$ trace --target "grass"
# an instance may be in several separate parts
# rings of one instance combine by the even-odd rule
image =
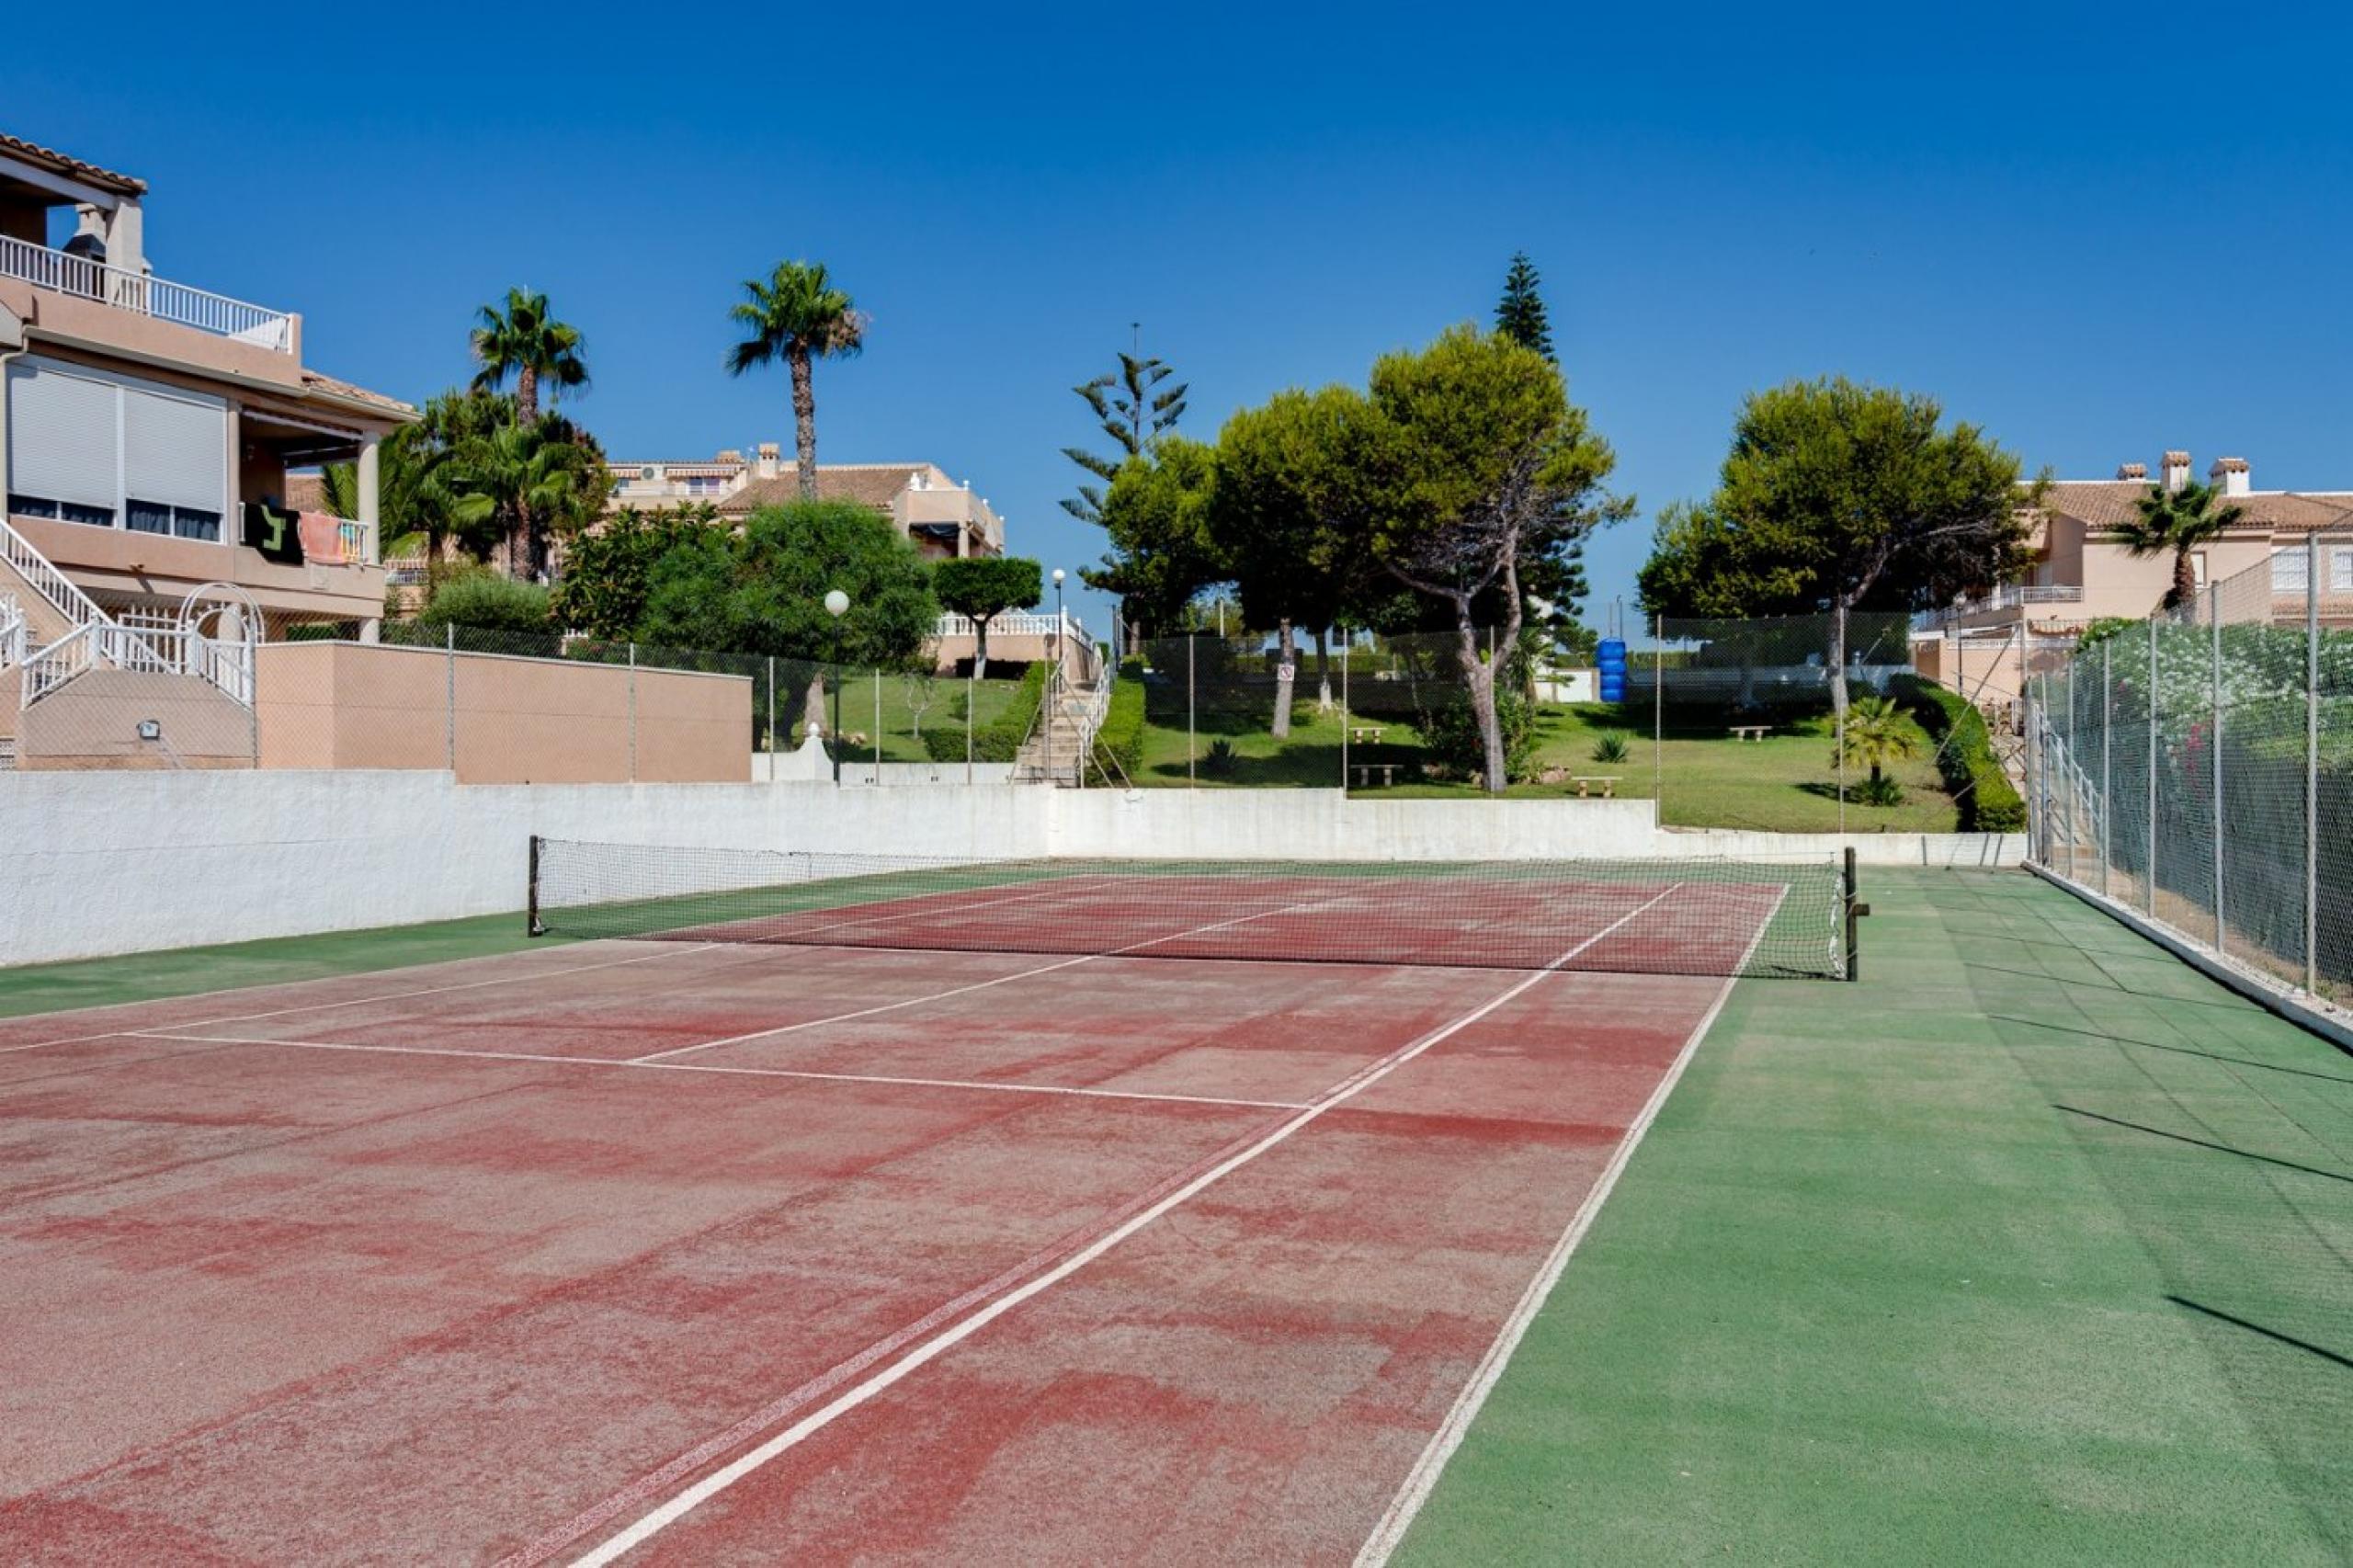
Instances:
[[[970,683],[951,676],[936,676],[928,683],[927,700],[918,715],[916,705],[924,687],[902,674],[852,673],[840,690],[839,720],[842,733],[864,737],[861,743],[847,745],[841,753],[845,762],[876,761],[875,739],[881,737],[881,761],[928,763],[931,759],[919,733],[935,730],[963,731],[966,693],[970,690],[975,725],[985,725],[1005,712],[1013,701],[1024,666],[992,661],[991,669],[1013,671],[1011,679],[993,674],[988,680]],[[800,732],[797,708],[793,733],[797,744]],[[828,689],[829,721],[834,693]]]
[[[2058,890],[2018,873],[1873,871],[1862,983],[1743,982],[1568,1268],[1405,1541],[1396,1562],[2326,1563],[2353,1555],[2353,1058],[2217,986]]]
[[[1734,741],[1722,714],[1670,716],[1662,743],[1654,744],[1652,713],[1611,705],[1540,706],[1531,771],[1560,770],[1559,781],[1514,783],[1506,795],[1518,799],[1574,797],[1574,776],[1616,776],[1619,798],[1651,799],[1657,775],[1663,775],[1662,820],[1669,824],[1790,832],[1835,832],[1841,824],[1828,713],[1781,721],[1761,742]],[[1337,787],[1342,783],[1341,716],[1315,711],[1312,680],[1302,679],[1290,739],[1278,743],[1267,733],[1265,713],[1242,710],[1195,716],[1193,783],[1200,787]],[[1871,807],[1858,798],[1861,776],[1850,778],[1844,825],[1851,832],[1951,832],[1960,815],[1934,765],[1935,743],[1906,715],[1900,727],[1914,738],[1917,756],[1888,769],[1905,790],[1902,804]],[[1395,799],[1473,799],[1485,793],[1468,780],[1432,780],[1420,776],[1426,758],[1419,733],[1409,723],[1358,716],[1354,725],[1381,727],[1381,744],[1349,744],[1347,785],[1354,787],[1357,765],[1391,763],[1400,782],[1368,793]],[[1183,714],[1156,705],[1145,730],[1140,785],[1183,786],[1188,782]],[[1198,758],[1220,737],[1237,753],[1233,770],[1219,778],[1199,771]],[[1604,734],[1623,736],[1630,755],[1621,762],[1599,763],[1592,755]]]

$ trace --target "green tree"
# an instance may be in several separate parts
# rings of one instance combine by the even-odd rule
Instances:
[[[434,586],[427,601],[416,619],[419,626],[434,628],[454,626],[465,629],[518,633],[543,633],[552,630],[549,592],[540,585],[502,577],[479,565],[470,565],[445,574]]]
[[[2014,578],[2028,562],[2027,530],[2019,508],[2033,502],[2040,483],[2020,490],[2018,460],[1972,424],[1943,425],[1941,406],[1932,397],[1858,384],[1842,377],[1794,382],[1751,394],[1743,404],[1715,494],[1704,503],[1669,508],[1660,516],[1654,551],[1639,575],[1643,606],[1654,615],[1742,617],[1932,607]],[[1835,672],[1847,665],[1843,618],[1834,618],[1827,661]],[[1830,681],[1836,710],[1847,711],[1845,681]]]
[[[753,512],[741,532],[700,528],[681,539],[651,570],[641,634],[645,640],[692,648],[771,656],[821,665],[912,669],[936,629],[939,608],[929,569],[915,547],[871,510],[855,502],[798,502]],[[811,733],[824,733],[824,670],[812,671],[805,715]],[[835,588],[848,596],[849,608],[838,619],[825,611],[824,597]]]
[[[606,487],[603,467],[569,421],[551,414],[529,425],[509,424],[465,438],[450,454],[449,486],[456,497],[452,516],[461,528],[494,527],[507,541],[508,572],[518,578],[538,583],[547,575],[549,526],[560,519],[573,519],[601,502]]]
[[[564,392],[585,389],[588,383],[582,335],[575,327],[554,318],[544,292],[510,287],[503,309],[488,304],[479,306],[470,345],[479,369],[473,381],[474,390],[488,392],[502,389],[510,374],[515,379],[517,423],[529,426],[539,420],[541,386],[545,385],[551,403]]]
[[[1188,387],[1182,382],[1171,388],[1164,385],[1175,373],[1162,359],[1121,353],[1119,372],[1100,376],[1072,389],[1086,403],[1103,431],[1119,446],[1119,455],[1105,458],[1077,447],[1063,448],[1064,456],[1103,483],[1101,486],[1081,483],[1078,495],[1060,503],[1069,514],[1087,523],[1103,524],[1104,486],[1112,483],[1127,461],[1143,455],[1153,439],[1172,431],[1185,411]]]
[[[2178,491],[2155,487],[2136,501],[2134,516],[2120,523],[2117,530],[2131,557],[2172,553],[2172,583],[2162,603],[2165,608],[2177,608],[2193,600],[2198,590],[2193,558],[2199,548],[2218,538],[2243,520],[2245,508],[2224,501],[2216,487],[2188,482]]]
[[[552,595],[554,616],[567,630],[608,640],[628,640],[639,636],[655,563],[689,537],[717,530],[717,509],[706,501],[672,508],[645,511],[628,507],[593,529],[583,530],[567,546],[563,574]]]
[[[1235,589],[1248,624],[1275,629],[1279,646],[1277,690],[1270,733],[1279,739],[1290,733],[1299,628],[1310,629],[1318,645],[1319,703],[1331,706],[1327,631],[1362,591],[1373,569],[1349,523],[1377,505],[1368,486],[1378,481],[1378,466],[1364,460],[1375,434],[1371,411],[1360,395],[1336,385],[1315,392],[1287,390],[1261,407],[1234,414],[1221,432],[1204,517],[1209,541]]]
[[[1495,314],[1495,331],[1503,336],[1550,359],[1555,359],[1546,308],[1539,292],[1540,276],[1525,251],[1514,253]]]
[[[738,376],[783,358],[790,372],[796,436],[796,462],[799,494],[807,503],[818,499],[813,366],[815,358],[853,357],[861,351],[869,321],[846,292],[833,286],[824,264],[779,262],[768,278],[745,281],[745,300],[733,306],[729,315],[748,335],[730,349],[725,362],[730,374]]]
[[[1379,475],[1379,485],[1358,488],[1379,498],[1353,521],[1369,535],[1373,558],[1398,581],[1451,612],[1460,663],[1484,745],[1483,782],[1500,793],[1508,780],[1508,756],[1495,700],[1496,676],[1479,634],[1478,608],[1488,595],[1502,609],[1495,647],[1518,648],[1530,571],[1572,547],[1594,528],[1628,514],[1631,500],[1611,497],[1603,485],[1615,462],[1608,445],[1591,430],[1585,412],[1569,402],[1558,368],[1541,355],[1503,337],[1463,326],[1449,331],[1426,350],[1385,355],[1372,369],[1370,403],[1379,420],[1354,437],[1355,465]]]
[[[1131,621],[1149,625],[1176,622],[1199,591],[1229,579],[1228,566],[1206,528],[1206,506],[1215,471],[1213,449],[1173,433],[1156,438],[1120,468],[1103,499],[1102,519],[1111,548],[1099,568],[1083,570],[1080,576],[1090,585],[1118,596]]]
[[[986,679],[987,638],[990,620],[1007,609],[1026,609],[1038,604],[1042,597],[1042,571],[1038,561],[1013,557],[971,557],[939,561],[933,568],[933,589],[943,609],[970,618],[975,624],[974,677]]]
[[[495,523],[464,524],[458,518],[453,455],[465,441],[490,433],[513,420],[513,400],[490,392],[452,389],[427,401],[419,422],[400,427],[383,439],[379,449],[379,533],[383,555],[414,549],[426,556],[428,576],[438,579],[460,557],[486,562],[504,540]],[[333,463],[321,470],[324,506],[338,517],[356,517],[360,508],[356,464]]]
[[[1892,698],[1867,696],[1854,699],[1833,751],[1832,765],[1868,765],[1870,786],[1865,798],[1876,801],[1883,794],[1882,770],[1885,764],[1914,756],[1918,750],[1914,729]]]

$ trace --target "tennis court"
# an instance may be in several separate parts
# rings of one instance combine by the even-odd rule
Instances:
[[[0,1369],[13,1495],[0,1527],[11,1560],[219,1561],[1346,1560],[1392,1544],[1739,974],[1841,974],[1852,962],[1846,889],[1836,866],[1231,867],[1063,863],[979,867],[550,845],[534,891],[545,927],[589,938],[473,960],[0,1022],[12,1327]]]

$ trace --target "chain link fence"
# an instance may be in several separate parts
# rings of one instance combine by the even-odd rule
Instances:
[[[2306,544],[2277,550],[2268,563],[2208,585],[2178,609],[2086,639],[2062,665],[2034,672],[2029,688],[2030,796],[2036,858],[2055,873],[2126,905],[2187,939],[2336,1003],[2353,997],[2353,534],[2314,535]]]

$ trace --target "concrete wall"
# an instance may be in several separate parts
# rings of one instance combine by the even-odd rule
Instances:
[[[17,741],[17,766],[22,770],[102,769],[250,768],[256,742],[252,714],[215,687],[196,676],[100,667],[89,669],[21,712],[11,712]],[[150,720],[160,727],[157,740],[142,739],[138,727]],[[0,677],[14,681],[18,674],[12,668]]]
[[[1072,791],[1018,786],[837,789],[828,783],[458,786],[447,772],[241,772],[23,774],[0,779],[0,963],[18,963],[492,914],[521,907],[529,835],[649,844],[954,856],[1206,856],[1228,858],[1830,855],[1837,837],[1655,830],[1645,801],[1348,801],[1337,791]],[[1853,835],[1849,840],[1870,864],[2010,866],[2023,858],[2021,839],[1955,835]]]
[[[737,782],[752,778],[749,677],[481,654],[390,646],[322,642],[267,644],[257,652],[264,768],[445,769],[453,756],[460,783]]]

